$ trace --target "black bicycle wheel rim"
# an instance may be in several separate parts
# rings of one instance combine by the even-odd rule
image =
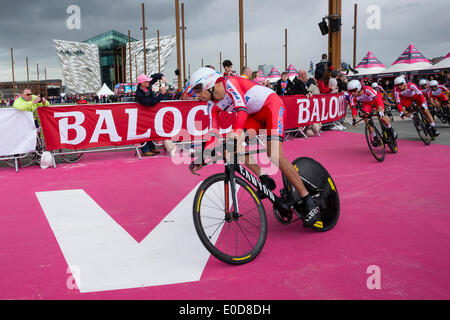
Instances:
[[[380,133],[377,128],[373,126],[369,123],[368,125],[367,123],[365,130],[366,140],[369,147],[369,149],[374,158],[379,162],[383,162],[385,159],[385,146],[384,141]],[[378,140],[379,146],[376,146],[374,138],[370,131],[370,127],[375,132],[375,136],[376,136]]]
[[[425,144],[426,145],[430,145],[431,143],[431,138],[429,135],[423,122],[418,116],[415,116],[413,120],[414,121],[414,125],[418,134],[420,138]]]
[[[67,163],[75,163],[79,161],[83,156],[85,154],[81,153],[77,153],[75,154],[61,154],[61,158]]]
[[[228,264],[237,265],[248,263],[257,257],[263,248],[267,235],[267,220],[264,208],[256,193],[250,185],[241,178],[236,177],[236,187],[238,187],[237,195],[239,207],[239,212],[242,216],[236,221],[227,222],[225,219],[224,206],[220,199],[224,200],[224,194],[226,174],[217,174],[206,179],[201,185],[197,191],[194,199],[193,214],[193,219],[196,231],[202,243],[211,254],[218,259]],[[244,203],[249,207],[244,207]]]
[[[319,222],[311,228],[314,230],[321,232],[326,232],[334,228],[339,220],[340,212],[340,202],[339,195],[336,184],[329,173],[320,163],[313,159],[306,157],[302,157],[295,160],[293,164],[302,178],[304,184],[311,196],[313,196],[320,209],[320,214],[321,218]],[[290,191],[293,192],[293,188],[291,187]]]
[[[391,152],[395,154],[396,153],[398,153],[398,145],[397,141],[392,135],[389,129],[383,125],[383,131],[384,139],[386,142]]]

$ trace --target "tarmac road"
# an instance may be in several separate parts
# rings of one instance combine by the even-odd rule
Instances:
[[[399,113],[397,111],[393,111],[394,115],[394,121],[392,125],[396,131],[399,137],[399,139],[413,141],[421,141],[414,126],[412,120],[408,119],[407,120],[403,120],[399,117]],[[444,124],[438,119],[436,119],[436,125],[440,134],[432,144],[438,144],[443,145],[450,146],[450,125]],[[343,123],[347,128],[348,132],[364,134],[364,123],[363,121],[359,123],[354,127],[351,126],[352,120],[351,111],[348,111],[346,119],[349,123],[345,122]]]

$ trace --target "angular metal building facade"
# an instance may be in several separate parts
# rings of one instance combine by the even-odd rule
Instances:
[[[56,48],[60,64],[62,68],[66,89],[66,93],[74,95],[80,94],[95,93],[102,87],[102,83],[100,71],[100,67],[99,50],[97,45],[69,41],[57,40],[53,40]]]
[[[130,79],[130,61],[129,46],[127,43],[126,50],[127,55],[126,62],[126,76],[127,82],[135,82],[138,76],[144,73],[144,56],[143,41],[131,42],[131,65],[132,81]],[[147,75],[149,76],[155,73],[158,73],[158,42],[156,38],[146,40],[146,50],[147,54],[146,58],[147,62]],[[168,59],[174,49],[176,41],[176,35],[170,35],[168,36],[160,37],[160,57],[161,73],[163,73],[168,61]],[[136,74],[136,59],[137,61],[137,76]]]
[[[130,47],[128,43],[128,36],[114,30],[111,30],[82,42],[77,42],[58,40],[53,40],[56,48],[59,59],[63,72],[67,94],[79,94],[96,93],[102,86],[105,82],[110,89],[122,82],[131,83],[136,83],[137,76],[144,73],[144,53],[143,42],[130,37],[131,47],[131,58],[130,55]],[[147,73],[149,76],[158,72],[158,39],[155,38],[146,40],[146,47]],[[175,47],[176,39],[175,35],[159,37],[160,53],[159,57],[161,72],[163,72],[167,64],[170,55]],[[130,77],[130,62],[131,64],[131,80]]]

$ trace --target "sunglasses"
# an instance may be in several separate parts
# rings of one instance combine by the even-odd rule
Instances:
[[[192,89],[194,93],[199,94],[203,91],[203,87],[202,85],[198,85]]]

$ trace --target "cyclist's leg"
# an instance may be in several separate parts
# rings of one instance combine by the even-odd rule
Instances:
[[[261,111],[252,118],[258,121],[264,123],[267,130],[267,154],[272,163],[280,169],[287,179],[299,193],[299,195],[303,198],[307,196],[308,192],[303,183],[297,171],[290,161],[285,157],[282,148],[282,143],[284,139],[285,124],[287,119],[287,114],[286,109],[282,101],[276,94],[272,94],[267,100]]]
[[[273,136],[268,140],[267,147],[268,145],[267,152],[269,157],[272,163],[278,167],[288,180],[294,188],[298,191],[299,195],[303,198],[307,196],[308,192],[301,179],[297,171],[290,161],[286,158],[283,152],[282,145],[282,141],[275,136]]]

